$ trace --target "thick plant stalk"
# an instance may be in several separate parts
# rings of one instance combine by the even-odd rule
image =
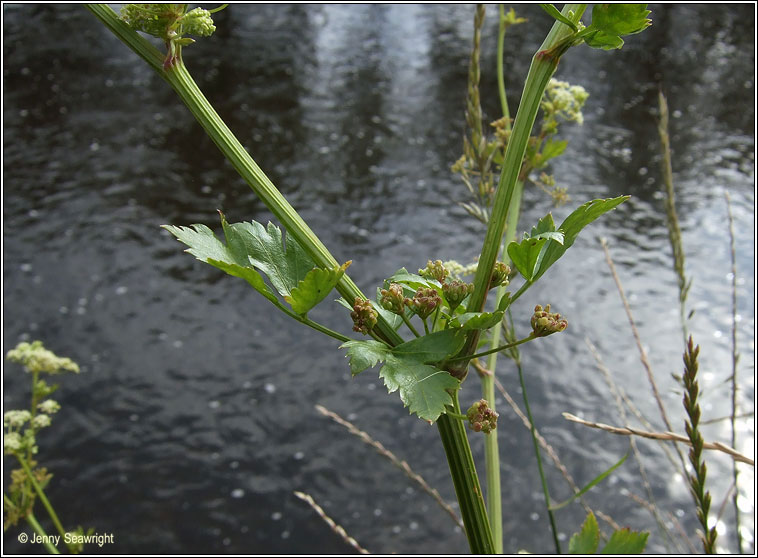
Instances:
[[[328,269],[339,266],[337,261],[307,224],[274,185],[244,148],[214,109],[195,83],[180,56],[168,71],[163,69],[164,56],[145,39],[127,26],[109,6],[100,4],[87,4],[88,9],[115,34],[152,67],[176,92],[227,159],[289,233],[298,241],[318,267]],[[350,303],[357,297],[366,298],[350,278],[345,273],[337,286],[337,291]],[[383,338],[393,345],[401,343],[403,339],[380,317],[377,326]]]
[[[320,240],[258,166],[216,112],[196,85],[183,63],[180,52],[168,71],[163,69],[164,57],[146,40],[124,23],[111,8],[103,4],[88,4],[87,8],[120,39],[151,66],[164,79],[169,83],[229,161],[286,229],[301,245],[319,267],[332,268],[339,265]],[[494,552],[492,537],[468,439],[461,421],[442,414],[437,423],[450,468],[469,542],[472,552],[478,554],[490,554]],[[345,273],[337,286],[337,291],[350,302],[357,297],[366,298]],[[375,329],[392,347],[403,342],[402,337],[380,317]],[[457,393],[453,393],[453,399],[457,410]]]
[[[545,89],[557,67],[561,53],[552,49],[572,33],[571,29],[564,24],[556,21],[539,50],[534,56],[526,80],[520,103],[506,151],[500,179],[493,203],[492,211],[474,281],[474,290],[469,300],[467,311],[473,312],[483,311],[492,273],[500,248],[508,213],[520,172],[527,145]],[[570,11],[576,23],[586,8],[586,4],[566,4],[562,13],[568,17]],[[460,355],[473,354],[480,334],[474,330],[468,337]],[[451,369],[451,373],[458,378],[465,378],[468,362],[464,361]]]
[[[456,493],[466,529],[466,534],[473,554],[495,554],[492,535],[483,499],[481,493],[481,489],[471,451],[461,451],[464,447],[468,448],[468,440],[463,421],[452,417],[447,414],[442,414],[437,421],[442,441],[447,457]],[[457,391],[453,396],[452,413],[461,415]],[[468,516],[471,521],[465,521]]]

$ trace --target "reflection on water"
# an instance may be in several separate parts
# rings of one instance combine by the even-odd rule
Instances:
[[[387,396],[375,372],[352,379],[336,344],[285,320],[245,285],[193,260],[158,225],[216,222],[217,207],[234,220],[271,218],[267,211],[227,164],[171,91],[81,6],[4,5],[4,351],[22,339],[38,339],[82,364],[83,374],[65,380],[57,398],[64,408],[42,440],[41,459],[55,474],[49,493],[64,521],[115,534],[114,552],[342,553],[347,549],[291,492],[307,491],[362,544],[374,552],[464,553],[467,544],[445,513],[389,464],[312,409],[317,402],[349,418],[413,465],[449,501],[455,500],[435,428],[408,417],[396,395]],[[690,278],[691,331],[700,345],[704,419],[728,415],[731,362],[730,266],[723,191],[730,191],[736,223],[741,410],[753,411],[754,261],[753,12],[746,6],[669,5],[653,9],[654,25],[617,52],[571,51],[557,74],[590,90],[583,128],[573,127],[570,148],[553,169],[576,203],[629,193],[633,199],[586,230],[569,253],[516,309],[516,320],[531,313],[529,305],[549,302],[571,321],[567,332],[522,349],[537,424],[579,484],[587,483],[626,452],[628,441],[564,423],[563,410],[603,422],[622,422],[584,339],[596,344],[617,383],[659,429],[660,423],[629,327],[596,239],[607,237],[674,427],[682,426],[681,396],[670,374],[682,372],[676,284],[671,265],[662,201],[655,113],[659,86],[669,95],[677,198]],[[217,34],[186,49],[187,64],[216,108],[263,168],[341,261],[352,259],[351,276],[367,292],[401,266],[422,267],[429,258],[471,260],[479,251],[483,230],[458,207],[467,191],[448,169],[460,152],[473,10],[471,6],[331,5],[237,5],[217,14]],[[501,400],[506,550],[552,551],[528,432]],[[586,500],[624,525],[653,531],[649,551],[674,550],[631,496],[648,497],[632,460]],[[654,443],[639,442],[655,501],[693,534],[697,526],[686,484]],[[512,111],[531,56],[549,27],[547,16],[533,6],[520,8],[532,23],[509,30],[506,62]],[[494,64],[496,18],[491,8],[483,39],[482,86],[486,119],[498,117]],[[730,485],[730,461],[708,454],[709,480],[716,510]],[[526,229],[549,209],[544,194],[527,189],[521,226]],[[21,406],[27,396],[17,368],[7,368],[5,407]],[[314,312],[330,327],[348,331],[344,309],[328,303]],[[754,520],[752,470],[745,470],[741,506],[746,526]],[[584,513],[578,506],[557,514],[562,539],[576,530]],[[753,451],[753,417],[738,421],[740,450]],[[735,551],[731,505],[726,507],[721,549]],[[549,482],[557,500],[569,496],[560,472],[549,469]],[[706,428],[706,439],[729,440],[728,424],[722,420]],[[502,381],[515,397],[519,392],[512,370],[503,368]],[[5,541],[10,552],[26,552],[10,530]],[[464,385],[464,401],[478,396],[474,379]],[[554,209],[559,222],[571,209]],[[471,438],[478,453],[483,440]]]

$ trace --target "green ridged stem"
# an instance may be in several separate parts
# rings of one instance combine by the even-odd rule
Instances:
[[[87,8],[109,29],[169,83],[224,155],[284,227],[302,246],[319,267],[330,268],[339,266],[336,260],[253,160],[215,111],[197,86],[184,65],[180,51],[175,64],[167,71],[163,69],[164,56],[145,39],[126,25],[109,6],[101,4],[88,4]],[[479,554],[490,554],[494,552],[489,525],[468,439],[461,422],[442,415],[436,422],[442,439],[472,552]],[[374,331],[392,346],[402,343],[404,339],[380,317]],[[337,291],[350,302],[357,297],[366,298],[345,273],[337,286]],[[457,409],[457,393],[453,399]]]
[[[472,554],[496,554],[491,530],[474,461],[470,449],[464,423],[462,420],[443,414],[436,420],[447,458],[456,494],[464,521],[465,529]],[[457,391],[452,395],[453,401],[451,415],[461,415]]]
[[[474,290],[469,301],[467,309],[470,313],[483,311],[489,289],[490,278],[499,252],[509,210],[520,172],[527,145],[545,89],[557,66],[561,55],[566,50],[562,47],[572,32],[568,26],[556,21],[539,50],[533,57],[507,147],[500,179],[493,203],[493,207],[474,281]],[[570,12],[572,21],[578,21],[586,8],[586,4],[567,4],[561,12],[568,17]],[[479,332],[474,330],[468,337],[460,355],[471,354],[477,345]],[[453,376],[464,378],[469,363],[465,362],[451,370]]]

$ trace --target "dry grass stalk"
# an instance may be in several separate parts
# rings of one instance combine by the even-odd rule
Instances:
[[[403,471],[410,479],[414,481],[438,503],[451,517],[461,529],[465,529],[464,525],[451,506],[444,501],[437,490],[428,485],[425,479],[411,469],[408,463],[404,460],[400,460],[397,456],[368,434],[358,428],[350,422],[344,419],[337,414],[320,405],[314,406],[318,412],[344,427],[351,433],[373,448],[381,455],[389,459],[392,463]]]
[[[670,441],[692,445],[688,437],[670,432],[651,432],[630,428],[617,427],[601,423],[587,421],[564,411],[563,415],[565,419],[588,427],[600,429],[604,431],[619,435],[638,436],[650,439]],[[703,449],[716,450],[726,454],[736,461],[742,462],[754,466],[754,460],[748,456],[740,453],[725,444],[718,442],[709,443],[705,441],[702,445]]]
[[[644,368],[662,419],[668,431],[673,431],[655,381],[650,363],[647,357],[647,353],[642,345],[641,339],[634,320],[629,303],[614,265],[605,239],[601,239],[601,243],[604,251],[607,264],[611,272],[624,306],[638,349],[642,363]],[[676,450],[680,459],[682,470],[686,471],[684,457],[677,447]]]
[[[739,356],[737,349],[737,290],[736,247],[734,229],[734,221],[732,213],[729,192],[724,192],[726,202],[729,227],[731,268],[732,326],[731,330],[732,358],[732,373],[730,378],[731,386],[731,415],[730,419],[731,431],[731,438],[730,442],[732,447],[737,447],[736,430],[736,420],[738,412],[737,389],[737,367]],[[733,483],[735,487],[733,502],[735,517],[735,530],[739,553],[743,553],[743,541],[740,529],[740,512],[737,500],[739,494],[738,469],[736,462],[732,466]]]
[[[605,365],[599,352],[589,339],[585,337],[585,341],[592,353],[614,399],[623,424],[629,425],[625,405],[636,412],[636,416],[642,418],[641,414],[630,400],[615,383],[609,370]],[[634,437],[630,437],[629,442],[636,462],[649,500],[651,504],[650,509],[652,514],[662,533],[673,543],[679,545],[661,517],[645,467]],[[668,447],[662,446],[673,463],[675,463]],[[644,419],[642,424],[649,424]]]
[[[679,521],[674,515],[667,511],[666,512],[667,518],[677,530],[682,541],[685,541],[691,554],[696,554],[697,550],[693,544],[690,538],[684,530]],[[652,514],[654,514],[657,507],[632,492],[627,492],[627,496],[641,506],[647,509]]]
[[[295,491],[294,495],[309,504],[314,511],[328,524],[332,531],[342,538],[346,543],[356,549],[361,554],[371,554],[367,550],[360,546],[360,544],[352,537],[348,535],[346,531],[331,518],[324,511],[314,500],[311,496],[303,492]]]

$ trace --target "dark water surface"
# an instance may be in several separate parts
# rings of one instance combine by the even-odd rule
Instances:
[[[51,429],[40,436],[40,460],[56,474],[47,492],[66,525],[82,524],[113,535],[116,543],[89,551],[120,553],[341,553],[350,551],[292,491],[307,491],[366,548],[377,553],[466,553],[466,538],[435,503],[392,465],[313,409],[319,403],[349,418],[407,461],[450,501],[455,499],[437,429],[408,415],[396,394],[388,396],[375,370],[353,379],[334,341],[285,319],[244,283],[197,261],[158,225],[205,222],[217,230],[217,207],[232,221],[272,218],[164,83],[79,5],[4,5],[3,352],[22,340],[42,339],[49,348],[82,364],[80,376],[64,378],[56,399],[63,405]],[[615,425],[624,422],[584,340],[594,342],[617,382],[658,429],[664,430],[598,238],[607,237],[674,428],[683,431],[680,390],[670,375],[681,373],[682,338],[663,206],[656,114],[658,86],[669,95],[677,200],[690,278],[691,333],[702,348],[700,371],[704,420],[730,413],[731,333],[730,255],[724,190],[731,195],[736,230],[740,409],[749,413],[754,408],[754,5],[653,5],[653,26],[614,53],[575,48],[563,60],[556,77],[584,85],[590,93],[583,127],[567,125],[571,146],[553,168],[574,201],[553,211],[559,223],[572,208],[590,199],[631,193],[632,199],[588,228],[561,262],[514,308],[519,331],[526,332],[532,305],[550,303],[571,322],[566,333],[525,346],[522,353],[535,420],[580,486],[620,459],[629,440],[564,422],[562,411]],[[474,6],[434,5],[235,5],[216,16],[217,34],[186,49],[184,59],[205,93],[251,153],[340,261],[352,259],[351,276],[366,293],[401,266],[416,270],[430,258],[471,260],[480,250],[483,229],[457,205],[468,193],[449,168],[461,152],[465,90]],[[505,401],[500,401],[505,549],[541,553],[553,551],[529,435]],[[632,458],[586,500],[624,526],[651,530],[649,552],[689,550],[670,544],[631,496],[648,497]],[[693,541],[697,523],[686,484],[655,442],[639,441],[650,484],[667,523],[675,516]],[[532,55],[551,25],[546,14],[534,5],[519,8],[531,23],[508,31],[506,67],[512,112]],[[483,41],[482,96],[487,119],[498,118],[495,74],[496,11],[490,6]],[[709,452],[708,469],[715,517],[731,481],[731,462]],[[5,367],[4,408],[25,406],[29,385],[17,365]],[[754,470],[745,467],[740,488],[747,550],[753,550]],[[527,229],[550,209],[544,193],[528,188],[520,228]],[[348,333],[348,316],[338,304],[326,303],[313,312],[321,322]],[[584,517],[576,504],[556,514],[564,543]],[[721,550],[736,551],[731,503],[719,524]],[[753,454],[753,416],[738,422],[740,450]],[[557,501],[570,494],[561,474],[548,464],[548,480]],[[4,535],[6,552],[37,553],[41,548],[17,543],[18,528]],[[727,420],[704,428],[708,440],[730,440]],[[519,401],[518,381],[506,363],[499,377]],[[477,381],[472,376],[464,387],[463,402],[478,397]],[[483,440],[471,436],[478,453]]]

